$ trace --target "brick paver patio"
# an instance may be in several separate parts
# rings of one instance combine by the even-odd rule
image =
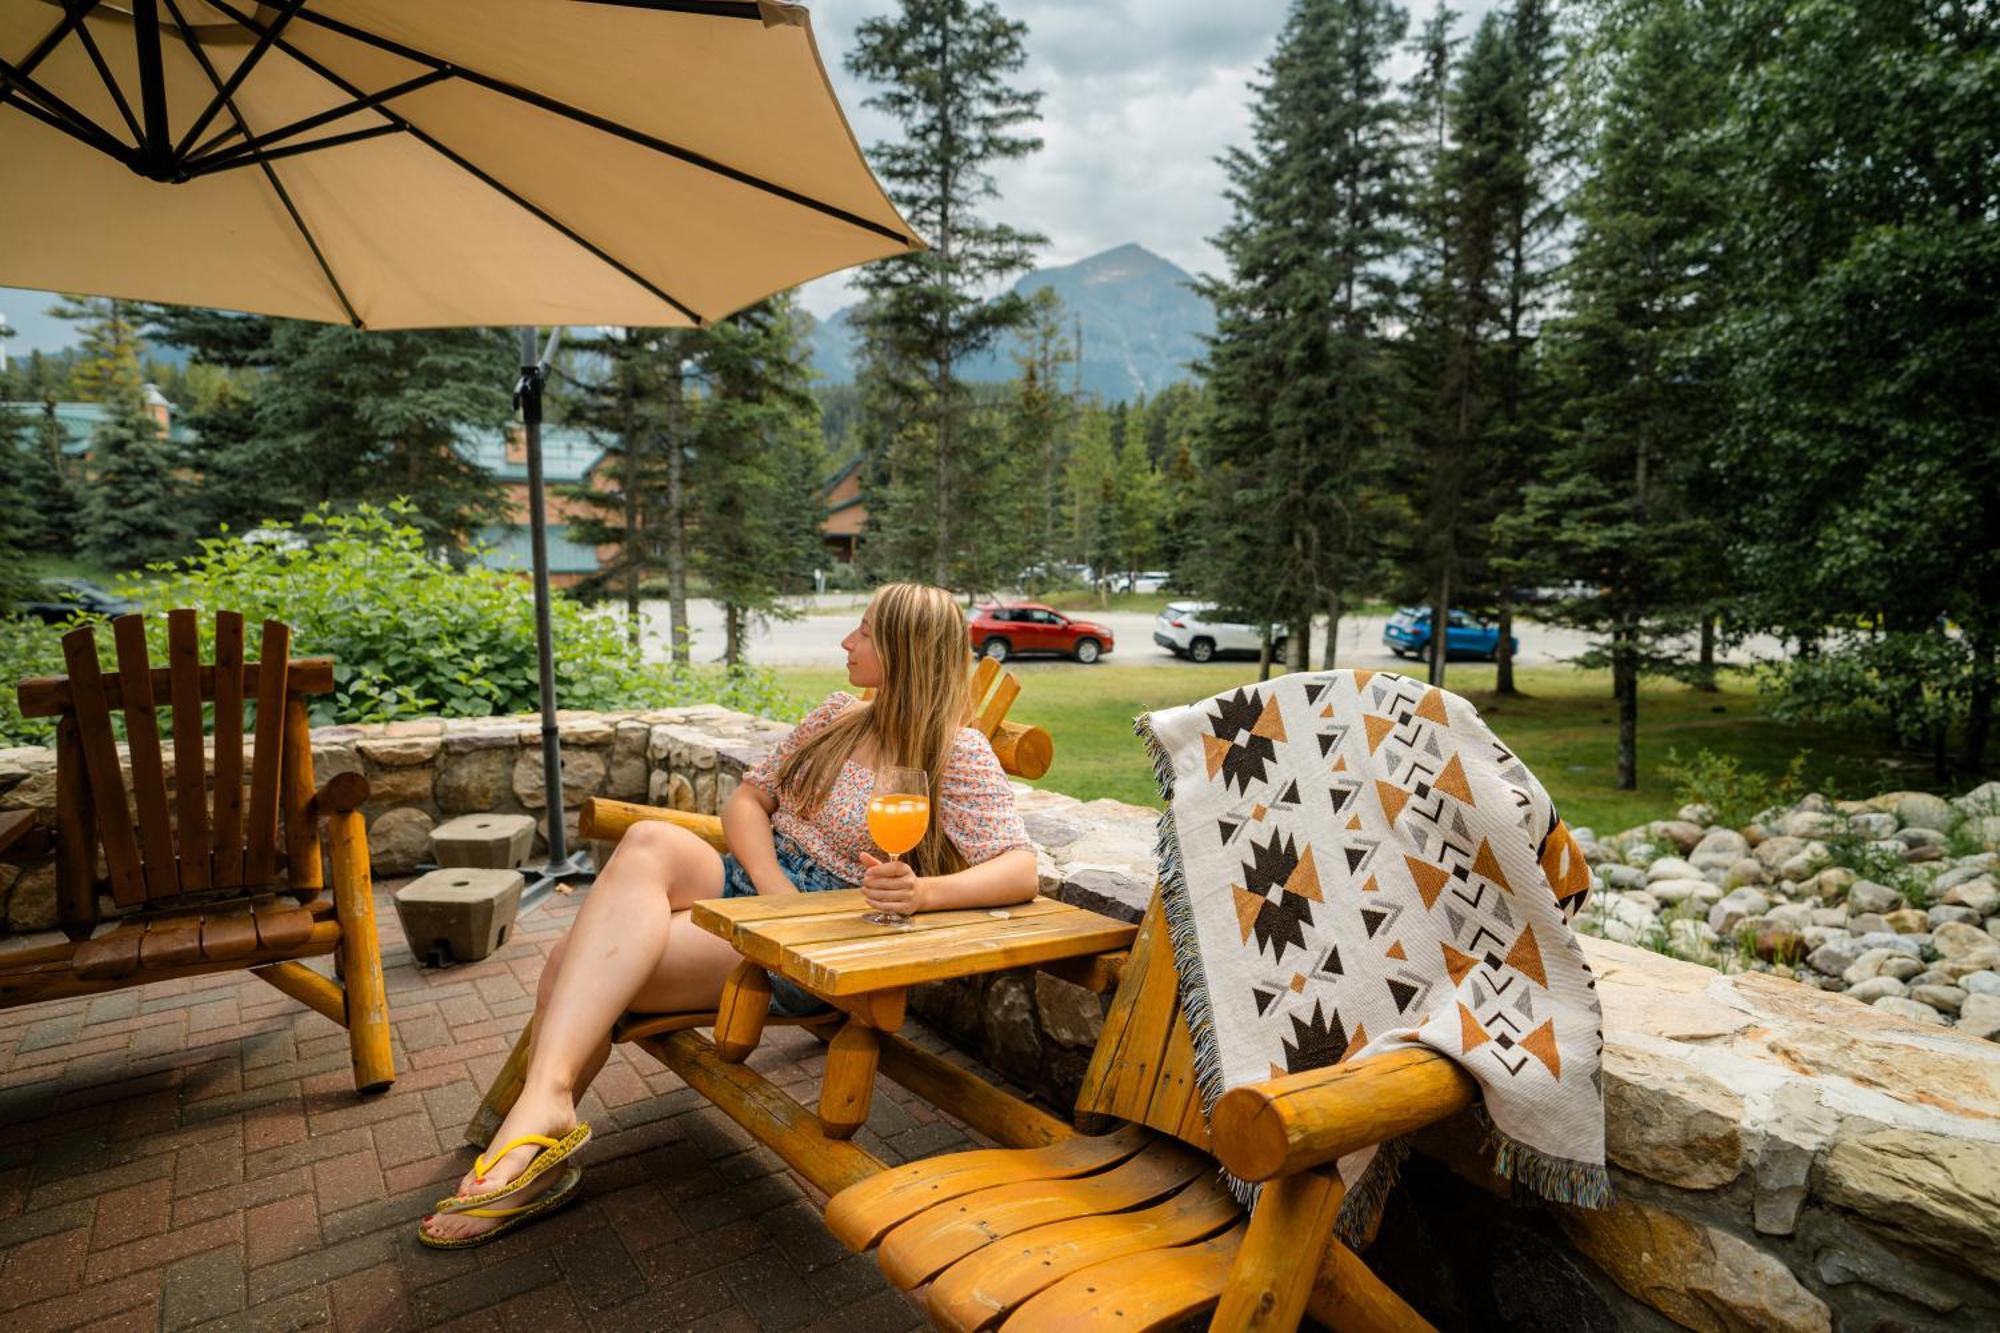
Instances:
[[[443,971],[418,968],[402,941],[384,884],[377,885],[399,1078],[391,1093],[362,1101],[353,1092],[344,1030],[241,972],[0,1012],[0,1327],[15,1333],[49,1330],[392,1329],[905,1329],[922,1324],[918,1309],[886,1284],[869,1256],[850,1256],[821,1226],[816,1193],[674,1076],[640,1053],[619,1048],[580,1109],[596,1128],[581,1200],[558,1215],[473,1252],[436,1254],[416,1244],[415,1221],[469,1165],[463,1127],[528,1014],[542,957],[574,912],[577,900],[557,898],[525,918],[496,957]],[[890,1162],[973,1145],[964,1129],[886,1079],[857,1141]],[[774,1081],[810,1097],[824,1063],[823,1047],[808,1034],[776,1029],[751,1062]]]

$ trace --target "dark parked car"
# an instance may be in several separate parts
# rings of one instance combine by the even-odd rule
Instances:
[[[1070,656],[1087,664],[1112,651],[1114,644],[1111,631],[1100,623],[1068,617],[1044,605],[1032,603],[1011,603],[980,606],[968,626],[974,652],[1002,661],[1015,654],[1048,653]]]
[[[35,617],[50,625],[64,623],[77,614],[112,617],[138,610],[137,604],[118,596],[87,580],[63,578],[45,580],[14,609],[18,615]]]
[[[1453,610],[1448,615],[1446,647],[1448,657],[1497,660],[1500,636],[1497,628],[1462,611]],[[1431,640],[1431,617],[1429,608],[1400,608],[1385,625],[1382,641],[1398,657],[1422,658],[1428,653]],[[1510,650],[1518,653],[1519,639],[1509,635]]]

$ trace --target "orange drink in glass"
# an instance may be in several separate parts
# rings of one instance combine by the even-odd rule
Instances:
[[[927,773],[920,769],[886,766],[877,770],[872,794],[867,806],[866,816],[871,838],[894,860],[917,846],[922,840],[929,826],[930,810]],[[865,913],[863,919],[871,923],[908,929],[912,919],[906,914],[888,911]]]

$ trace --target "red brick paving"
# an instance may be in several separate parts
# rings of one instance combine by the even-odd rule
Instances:
[[[353,1093],[344,1031],[243,973],[181,981],[0,1013],[0,1327],[12,1333],[65,1330],[408,1329],[509,1330],[899,1330],[921,1326],[920,1310],[886,1285],[869,1257],[848,1255],[819,1224],[820,1197],[770,1154],[644,1054],[620,1047],[579,1111],[596,1127],[580,1202],[478,1252],[432,1253],[415,1243],[416,1220],[470,1165],[462,1129],[531,1010],[542,957],[572,916],[576,901],[558,899],[524,919],[501,955],[451,970],[419,969],[402,944],[385,885],[377,887],[399,1080],[390,1092],[363,1102]],[[885,1081],[858,1142],[890,1162],[971,1145],[957,1124]],[[783,1028],[752,1058],[755,1069],[809,1100],[825,1061],[812,1036]]]

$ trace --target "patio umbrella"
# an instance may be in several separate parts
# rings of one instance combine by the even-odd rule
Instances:
[[[0,0],[0,151],[13,193],[0,214],[0,284],[212,307],[377,328],[524,325],[521,401],[527,425],[551,870],[565,861],[538,429],[543,367],[531,330],[544,325],[692,326],[709,322],[813,276],[920,247],[864,162],[826,78],[803,7],[763,0]]]

